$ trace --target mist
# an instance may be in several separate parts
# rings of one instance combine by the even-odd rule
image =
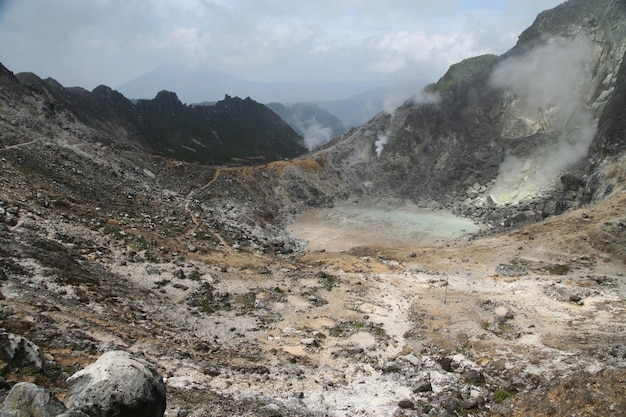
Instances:
[[[332,128],[329,126],[322,126],[316,118],[313,117],[303,122],[302,122],[299,130],[303,132],[304,142],[308,150],[313,150],[329,142],[332,138]]]
[[[552,135],[554,139],[540,148],[532,150],[532,155],[524,155],[525,162],[509,152],[499,168],[499,174],[491,194],[496,202],[519,201],[538,194],[546,187],[553,185],[561,173],[574,165],[586,156],[595,133],[597,124],[589,109],[588,96],[589,66],[593,52],[592,42],[583,38],[575,39],[554,38],[522,55],[511,57],[501,62],[491,75],[490,84],[494,87],[504,89],[510,100],[510,111],[514,113],[516,124],[504,128],[503,137],[521,138],[539,134]]]
[[[411,105],[434,104],[438,103],[441,100],[439,94],[426,92],[423,87],[416,93],[407,94],[406,91],[393,90],[388,94],[383,103],[383,111],[390,116],[387,129],[383,132],[378,134],[374,143],[377,158],[380,158],[385,147],[389,142],[391,138],[391,126],[397,111],[400,106],[407,104]]]
[[[389,142],[389,137],[388,133],[384,133],[386,134],[379,134],[377,135],[377,139],[374,144],[375,146],[377,156],[379,159],[381,155],[385,145]]]

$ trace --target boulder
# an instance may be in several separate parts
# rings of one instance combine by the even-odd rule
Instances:
[[[146,362],[123,351],[110,351],[102,355],[97,361],[71,376],[67,381],[68,391],[66,399],[66,404],[69,409],[82,411],[92,417],[163,417],[166,407],[166,389],[162,377]]]
[[[45,362],[39,347],[29,340],[21,336],[5,332],[0,332],[0,358],[11,366],[16,368],[29,367],[37,371],[43,371]]]
[[[0,410],[0,417],[55,417],[67,411],[63,403],[54,396],[48,389],[40,387],[32,383],[24,382],[20,382],[13,386],[4,401]]]

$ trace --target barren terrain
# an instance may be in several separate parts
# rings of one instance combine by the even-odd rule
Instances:
[[[310,239],[308,250],[286,250],[294,245],[277,229],[259,229],[263,208],[245,194],[263,192],[255,178],[271,183],[291,166],[287,162],[241,172],[176,163],[94,143],[78,143],[58,137],[57,142],[36,143],[28,140],[2,148],[2,224],[2,324],[6,331],[26,337],[38,345],[50,363],[45,373],[6,365],[3,377],[10,381],[30,380],[49,387],[63,399],[65,378],[109,350],[122,349],[148,358],[166,378],[168,389],[168,416],[269,415],[389,416],[394,415],[543,415],[585,411],[586,415],[616,415],[625,408],[623,392],[626,365],[625,332],[626,193],[619,193],[595,205],[497,235],[485,226],[395,200],[337,202],[333,208],[309,210],[286,228],[296,237]],[[597,387],[564,400],[560,392],[590,384]],[[298,160],[293,163],[317,168],[316,160]],[[249,188],[235,188],[234,175]]]
[[[67,378],[109,350],[124,350],[149,361],[163,376],[167,386],[167,417],[246,416],[626,416],[626,173],[624,132],[626,11],[622,2],[611,0],[571,0],[541,15],[512,51],[450,83],[434,84],[441,92],[438,102],[406,102],[392,114],[383,113],[316,151],[294,159],[247,167],[239,157],[226,159],[228,165],[205,165],[147,153],[145,146],[126,117],[137,116],[129,99],[122,110],[98,95],[25,73],[18,77],[0,66],[0,327],[4,348],[0,350],[0,399],[19,381],[32,381],[65,399]],[[589,65],[580,62],[580,75],[554,94],[538,105],[524,89],[547,74],[558,80],[572,64],[541,46],[545,36],[572,38],[559,47],[576,49],[575,38],[591,39]],[[516,56],[523,62],[540,62],[518,86],[493,87],[492,72]],[[578,106],[585,116],[579,122],[566,97],[581,88]],[[553,147],[555,141],[578,150],[576,161],[563,161],[566,152]],[[493,198],[497,184],[504,184],[509,199]],[[11,351],[9,342],[18,340],[31,351]],[[375,143],[382,137],[390,138],[381,154]],[[537,48],[546,62],[526,55]],[[500,180],[513,166],[512,182]],[[212,160],[211,150],[199,160]]]

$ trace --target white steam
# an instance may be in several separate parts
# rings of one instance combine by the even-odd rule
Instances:
[[[428,104],[435,104],[439,102],[440,98],[438,94],[428,93],[422,90],[416,94],[407,95],[405,92],[395,91],[390,93],[386,98],[383,105],[384,110],[390,117],[388,123],[390,127],[387,128],[384,133],[379,133],[375,142],[374,143],[377,157],[380,158],[384,148],[389,143],[391,132],[391,125],[394,119],[397,110],[401,105],[409,103],[413,105]]]
[[[499,169],[499,174],[491,194],[496,202],[518,201],[538,193],[555,181],[558,175],[584,158],[595,134],[596,124],[588,108],[589,61],[593,54],[593,46],[589,40],[555,38],[523,55],[506,59],[493,71],[490,82],[492,86],[505,89],[509,100],[503,121],[503,138],[523,138],[539,133],[555,137],[553,141],[520,157],[508,153]]]
[[[388,134],[378,134],[377,139],[374,144],[375,145],[377,157],[380,158],[381,155],[385,145],[389,142],[389,138]]]
[[[305,146],[310,150],[313,150],[329,142],[332,138],[332,130],[330,126],[322,126],[314,116],[301,124],[300,129],[303,134]]]

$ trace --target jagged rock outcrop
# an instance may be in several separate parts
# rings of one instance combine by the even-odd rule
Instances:
[[[150,138],[150,147],[159,153],[175,159],[217,164],[246,162],[256,164],[273,160],[294,157],[307,151],[299,135],[271,110],[249,98],[243,99],[228,96],[214,105],[206,106],[187,106],[180,102],[175,93],[162,91],[152,100],[140,100],[137,104],[137,109],[140,115],[139,127],[146,137]]]
[[[69,409],[81,411],[93,417],[162,417],[166,408],[166,388],[161,376],[150,366],[142,360],[132,357],[129,353],[122,351],[109,351],[102,355],[97,361],[71,376],[67,381],[68,389],[66,404]]]
[[[39,347],[29,340],[19,335],[5,332],[0,332],[0,359],[11,367],[21,368],[22,367],[29,367],[37,372],[44,371],[45,361]]]
[[[182,104],[174,92],[162,91],[152,100],[141,100],[135,104],[118,92],[106,86],[98,86],[91,92],[79,87],[66,88],[52,78],[43,80],[33,73],[21,73],[13,76],[10,70],[2,71],[2,81],[6,87],[3,92],[15,102],[37,101],[46,122],[56,122],[67,132],[80,138],[88,138],[103,143],[121,145],[186,161],[219,164],[257,164],[274,160],[294,157],[306,152],[302,138],[277,115],[266,107],[249,98],[227,97],[213,105],[189,106]],[[40,131],[45,132],[46,128],[43,123]]]

